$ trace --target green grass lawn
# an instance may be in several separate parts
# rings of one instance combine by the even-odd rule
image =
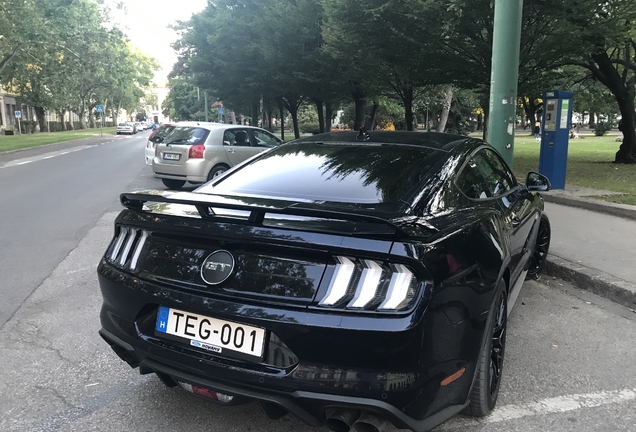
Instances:
[[[100,129],[86,129],[63,132],[41,133],[18,135],[13,136],[9,135],[4,136],[0,136],[0,152],[35,147],[50,144],[80,139],[94,136],[100,134]],[[103,128],[103,135],[116,134],[116,127]]]
[[[632,205],[636,205],[636,165],[613,164],[614,156],[620,145],[616,140],[617,135],[600,137],[588,136],[577,139],[570,139],[568,147],[568,157],[566,175],[566,185],[572,185],[623,193],[624,195],[602,197],[607,201]],[[532,136],[516,134],[515,141],[513,167],[516,176],[522,181],[530,170],[538,171],[540,145]]]

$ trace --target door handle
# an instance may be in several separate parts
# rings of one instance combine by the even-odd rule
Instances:
[[[235,152],[235,150],[231,149],[229,150],[228,151],[228,152],[234,154]]]

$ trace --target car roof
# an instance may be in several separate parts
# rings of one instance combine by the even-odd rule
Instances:
[[[199,127],[211,130],[221,129],[242,128],[253,129],[257,129],[261,130],[261,128],[256,127],[252,126],[235,124],[222,123],[210,122],[188,121],[179,121],[181,122],[172,123],[172,126],[197,127]]]
[[[449,150],[464,142],[475,140],[468,137],[454,134],[430,132],[400,131],[368,131],[366,139],[362,139],[359,131],[341,131],[324,133],[298,139],[291,142],[355,143],[363,144],[368,143],[417,145],[445,150]]]

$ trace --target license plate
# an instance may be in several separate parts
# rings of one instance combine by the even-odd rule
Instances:
[[[166,160],[179,160],[180,158],[180,154],[170,153],[163,153],[163,159]]]
[[[222,354],[226,351],[242,353],[251,356],[262,358],[265,338],[265,329],[218,319],[170,308],[159,306],[156,331],[189,340],[189,345],[216,353]]]

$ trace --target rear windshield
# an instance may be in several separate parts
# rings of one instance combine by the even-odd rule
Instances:
[[[118,127],[119,126],[131,126],[127,123],[119,123]]]
[[[209,130],[204,128],[192,127],[176,126],[167,133],[164,139],[164,144],[199,144],[204,143],[209,134]]]
[[[154,134],[151,138],[148,139],[151,141],[158,142],[160,138],[162,139],[166,137],[168,133],[172,131],[172,130],[176,126],[159,126],[161,127],[157,128]]]
[[[221,178],[218,182],[204,185],[196,192],[226,195],[246,195],[316,202],[321,201],[363,204],[394,203],[405,198],[414,186],[424,179],[445,154],[442,150],[409,145],[375,144],[337,144],[291,143],[269,151],[232,174]]]

